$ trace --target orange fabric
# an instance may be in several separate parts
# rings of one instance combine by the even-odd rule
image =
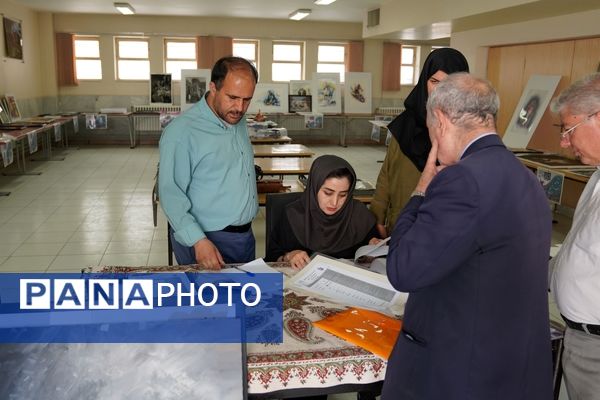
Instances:
[[[351,72],[363,72],[363,63],[364,45],[363,41],[350,41],[347,46],[346,71]]]
[[[400,84],[401,49],[401,44],[397,43],[383,43],[383,58],[382,91],[396,91],[401,89]]]
[[[392,318],[381,313],[369,310],[353,307],[319,321],[313,322],[313,325],[318,327],[341,338],[365,349],[385,359],[389,358],[402,326],[402,321]]]
[[[78,81],[76,77],[76,68],[74,52],[74,37],[71,33],[55,33],[56,47],[57,69],[57,81],[59,86],[74,86],[78,85]]]
[[[216,61],[223,57],[232,55],[233,49],[233,38],[227,37],[199,36],[197,39],[197,62],[198,68],[211,69]]]

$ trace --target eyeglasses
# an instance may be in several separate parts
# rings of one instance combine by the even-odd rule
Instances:
[[[565,130],[564,124],[563,126],[561,123],[560,128],[561,129],[560,134],[561,140],[568,138],[575,130],[578,127],[589,120],[594,116],[600,112],[600,110],[586,116],[585,118],[578,123],[573,126],[572,127]]]

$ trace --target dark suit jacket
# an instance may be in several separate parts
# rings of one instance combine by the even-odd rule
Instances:
[[[413,197],[402,212],[392,234],[387,265],[388,279],[397,290],[410,293],[404,314],[403,327],[389,361],[383,391],[383,399],[416,400],[481,400],[552,399],[552,372],[547,289],[547,269],[551,232],[551,216],[548,204],[539,182],[504,146],[497,135],[484,136],[471,145],[458,163],[443,170],[432,180],[424,197]]]

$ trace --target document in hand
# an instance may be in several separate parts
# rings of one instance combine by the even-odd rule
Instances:
[[[354,262],[360,262],[366,258],[371,260],[377,257],[383,256],[387,256],[389,250],[389,246],[385,244],[389,241],[390,237],[385,239],[374,245],[368,245],[362,246],[358,248],[355,254]]]
[[[335,259],[316,255],[307,266],[287,281],[286,286],[313,294],[319,297],[326,297],[340,304],[367,308],[387,312],[402,313],[408,294],[395,291],[389,282],[386,276],[351,266]]]
[[[389,358],[402,326],[402,321],[377,312],[359,308],[351,308],[318,321],[312,323],[318,327],[347,341],[357,345],[385,359]]]

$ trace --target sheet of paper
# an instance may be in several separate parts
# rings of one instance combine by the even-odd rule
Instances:
[[[357,268],[350,267],[346,264],[337,260],[317,255],[306,267],[286,282],[286,286],[308,292],[321,297],[327,297],[341,304],[361,307],[384,311],[395,310],[403,306],[409,294],[397,292],[391,285],[386,276]]]
[[[253,274],[260,273],[281,273],[270,266],[269,267],[261,257],[250,262],[245,264],[238,267],[223,268],[220,272],[227,273],[249,273]]]
[[[355,254],[355,261],[364,256],[375,257],[383,256],[387,255],[389,250],[389,246],[385,245],[389,240],[391,238],[389,237],[385,239],[374,245],[368,245],[362,246],[358,248]]]

